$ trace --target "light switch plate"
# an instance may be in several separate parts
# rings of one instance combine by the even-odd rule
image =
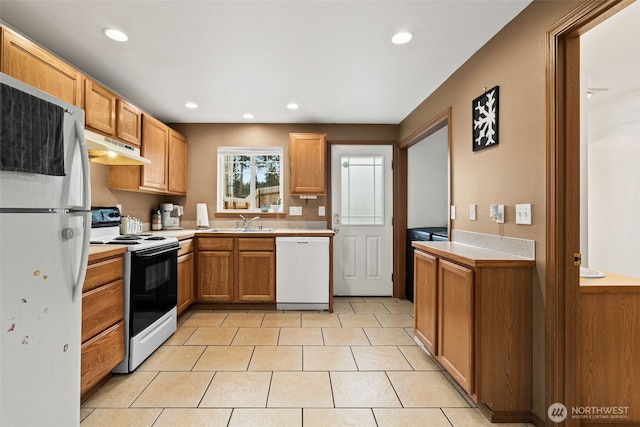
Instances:
[[[318,215],[322,217],[326,216],[325,215],[325,206],[319,206],[318,209]]]
[[[289,215],[292,216],[301,216],[302,214],[302,207],[300,206],[290,206],[289,211]]]
[[[454,205],[453,204],[450,208],[450,219],[455,220],[456,218],[456,206]]]
[[[469,217],[471,221],[475,221],[477,220],[476,209],[476,204],[473,204],[469,205]]]
[[[516,212],[516,224],[531,225],[532,223],[532,219],[531,204],[515,204]]]

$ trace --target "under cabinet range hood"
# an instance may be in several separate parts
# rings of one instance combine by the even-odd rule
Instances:
[[[151,164],[150,160],[140,156],[140,149],[123,143],[119,141],[94,132],[89,130],[85,129],[85,139],[88,151],[90,161],[107,165],[140,165]]]

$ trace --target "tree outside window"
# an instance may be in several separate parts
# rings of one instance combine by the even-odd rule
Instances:
[[[261,209],[278,210],[282,200],[282,181],[281,176],[283,147],[218,147],[219,174],[218,211],[260,211]]]

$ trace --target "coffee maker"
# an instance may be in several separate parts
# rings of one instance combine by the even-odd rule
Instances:
[[[169,203],[160,204],[162,227],[163,230],[177,229],[181,229],[180,224],[180,218],[183,213],[183,206],[176,205]]]

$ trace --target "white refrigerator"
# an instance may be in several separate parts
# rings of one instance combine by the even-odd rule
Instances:
[[[90,188],[88,158],[84,141],[84,111],[0,73],[2,114],[0,120],[0,414],[0,427],[34,426],[75,426],[79,425],[80,395],[81,294],[88,256],[90,231]]]

